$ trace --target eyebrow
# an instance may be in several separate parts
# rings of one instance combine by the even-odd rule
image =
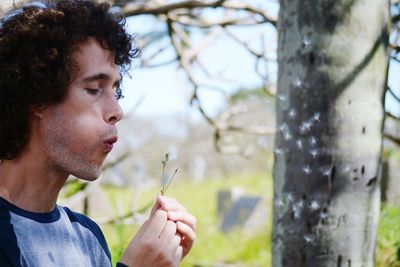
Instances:
[[[103,73],[98,73],[85,78],[81,81],[86,82],[90,82],[102,80],[111,80],[111,76],[107,74]],[[120,77],[114,84],[114,86],[118,86],[121,82],[122,80],[122,76],[120,73]]]

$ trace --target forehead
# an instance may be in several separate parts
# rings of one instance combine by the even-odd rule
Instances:
[[[95,75],[101,73],[106,75],[113,79],[117,80],[120,78],[119,69],[118,65],[114,62],[114,54],[110,51],[104,48],[97,40],[93,38],[89,38],[87,41],[77,46],[76,50],[72,54],[72,58],[78,68],[78,71],[75,76],[75,80],[78,80],[82,78]]]

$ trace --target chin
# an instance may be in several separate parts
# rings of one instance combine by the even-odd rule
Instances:
[[[101,171],[99,170],[95,170],[97,171],[93,171],[89,172],[88,171],[84,172],[80,172],[72,175],[82,180],[89,181],[93,181],[97,180],[100,176],[101,175]]]

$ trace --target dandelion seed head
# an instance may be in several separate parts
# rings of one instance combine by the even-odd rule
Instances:
[[[312,119],[312,121],[316,122],[320,122],[320,118],[321,114],[318,112],[314,113],[314,114],[311,119]]]
[[[302,210],[303,207],[298,205],[293,205],[292,209],[294,216],[296,219],[300,219]]]
[[[303,84],[300,78],[298,77],[296,77],[292,83],[292,85],[296,88],[300,88],[302,85]]]
[[[278,131],[285,132],[289,130],[289,126],[285,123],[281,123],[283,124],[279,125],[278,129],[280,130]]]
[[[310,166],[308,165],[304,165],[302,169],[304,173],[308,175],[311,174],[312,171]]]
[[[286,101],[286,96],[282,94],[280,94],[277,96],[280,101]]]
[[[309,121],[304,121],[304,123],[303,121],[299,127],[300,133],[304,134],[305,133],[309,131],[311,129],[312,123],[308,122]]]
[[[323,220],[328,218],[328,213],[323,211],[324,212],[321,212],[319,217],[321,217],[319,218]]]
[[[329,176],[331,173],[331,166],[326,166],[321,168],[321,173],[325,176]]]
[[[302,149],[303,147],[303,143],[301,139],[297,139],[299,140],[296,140],[296,146],[298,149]]]
[[[286,141],[290,141],[293,137],[289,132],[284,132],[283,137]]]
[[[313,136],[311,136],[310,139],[310,145],[312,146],[316,146],[317,144],[317,139]]]
[[[310,151],[310,155],[311,154],[314,159],[319,153],[317,149],[313,149]]]
[[[297,115],[297,114],[296,110],[292,108],[293,109],[290,109],[288,114],[290,118],[294,119]]]
[[[311,201],[310,205],[310,209],[313,210],[318,210],[320,207],[319,203],[317,201],[313,200],[314,201]]]
[[[307,243],[312,243],[314,242],[316,238],[315,235],[307,234],[305,236],[304,234],[304,239],[306,242]]]
[[[304,37],[302,40],[303,46],[306,47],[310,45],[311,43],[311,39],[308,37]]]
[[[275,154],[278,155],[283,154],[283,149],[279,148],[275,148],[274,151]]]
[[[349,165],[345,165],[347,166],[344,166],[343,171],[345,173],[347,173],[351,171],[351,167]]]

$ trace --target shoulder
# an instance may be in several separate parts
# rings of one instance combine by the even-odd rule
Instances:
[[[100,227],[92,220],[88,217],[80,213],[72,211],[67,207],[59,207],[64,210],[68,217],[71,222],[74,222],[78,223],[84,227],[95,233],[96,235],[98,231],[102,236],[102,233]]]
[[[60,207],[60,209],[64,210],[68,217],[71,223],[78,223],[80,226],[85,228],[89,230],[97,239],[101,245],[108,256],[110,257],[110,254],[108,246],[106,240],[102,231],[98,225],[92,220],[88,217],[80,213],[72,211],[67,207]]]
[[[0,266],[19,266],[20,250],[17,241],[13,226],[11,223],[11,218],[9,210],[5,206],[0,204],[0,262]]]

